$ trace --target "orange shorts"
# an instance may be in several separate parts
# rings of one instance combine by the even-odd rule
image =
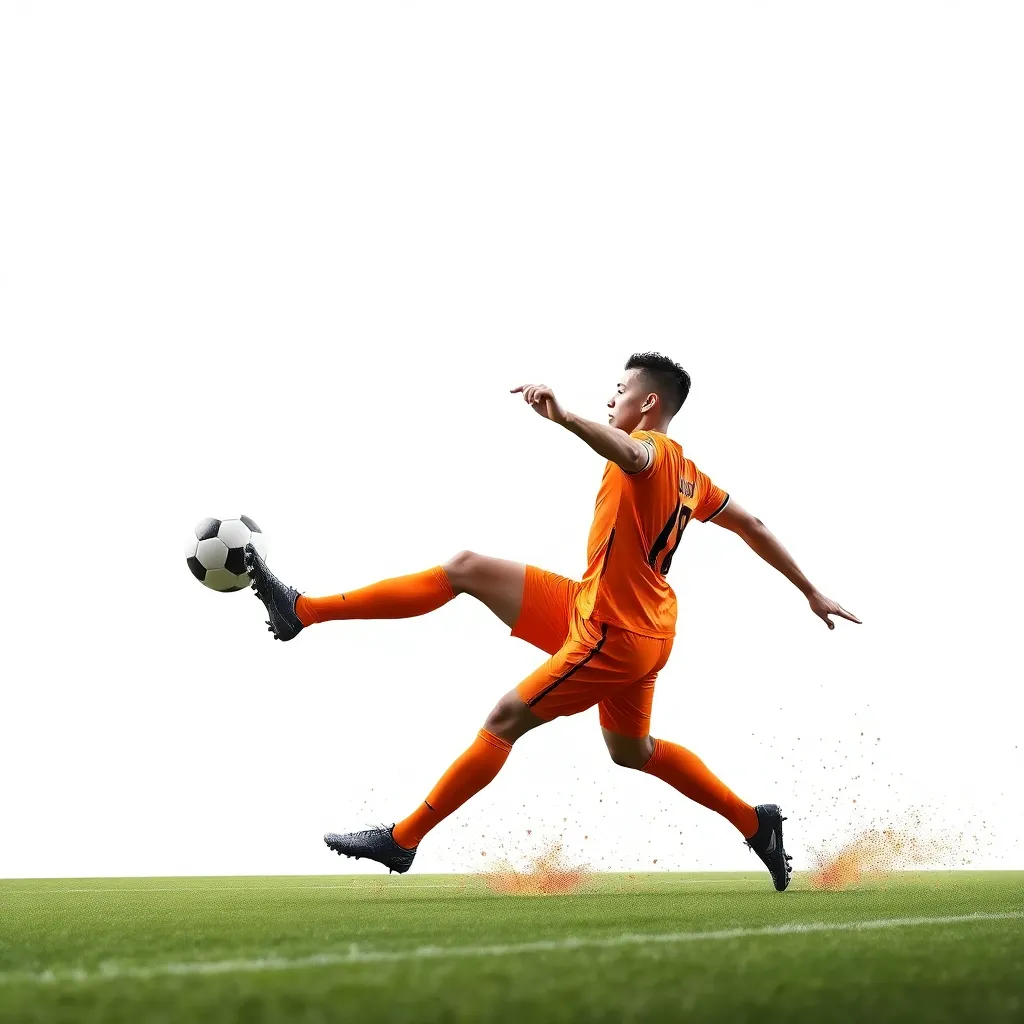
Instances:
[[[550,654],[550,658],[517,687],[518,694],[538,717],[546,720],[576,714],[598,704],[601,727],[624,736],[641,737],[648,735],[656,677],[667,661],[672,647],[672,638],[650,638],[614,626],[581,619],[576,610],[576,598],[582,586],[579,582],[527,565],[522,610],[511,633]]]

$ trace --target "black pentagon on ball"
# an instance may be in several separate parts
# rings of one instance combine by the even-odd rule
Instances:
[[[262,532],[256,523],[250,518],[242,514],[239,518],[251,532],[258,533]]]
[[[245,549],[241,547],[229,548],[225,564],[225,568],[229,571],[237,575],[241,575],[245,573],[246,569],[245,562]]]
[[[198,540],[206,540],[217,536],[221,521],[214,518],[205,518],[196,526],[195,531]]]
[[[206,573],[206,569],[196,557],[193,556],[186,559],[189,568],[195,577],[202,582],[205,578]]]

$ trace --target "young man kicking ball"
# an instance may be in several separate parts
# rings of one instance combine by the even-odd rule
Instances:
[[[782,815],[777,804],[750,805],[738,797],[689,750],[648,733],[656,678],[669,660],[675,634],[677,602],[666,578],[689,521],[714,522],[739,535],[757,555],[780,571],[807,597],[811,610],[833,629],[832,614],[859,623],[858,619],[815,589],[772,533],[699,470],[665,431],[687,397],[691,379],[679,365],[656,352],[632,355],[610,401],[608,425],[586,420],[564,410],[549,387],[533,384],[513,389],[539,414],[574,433],[606,460],[587,548],[587,569],[579,582],[537,568],[462,551],[443,566],[333,596],[310,599],[277,579],[250,545],[245,553],[254,588],[269,613],[268,625],[277,640],[291,640],[305,627],[331,620],[413,617],[433,611],[464,592],[480,600],[517,635],[551,656],[494,707],[471,746],[450,767],[419,807],[392,827],[324,837],[328,846],[341,855],[372,859],[397,872],[407,871],[424,836],[496,777],[516,741],[527,732],[559,716],[572,715],[598,705],[604,739],[614,763],[652,775],[729,820],[768,867],[777,891],[787,888],[792,871],[783,844]]]

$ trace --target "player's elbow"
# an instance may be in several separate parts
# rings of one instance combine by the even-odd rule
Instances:
[[[755,516],[737,506],[729,505],[720,516],[714,520],[746,540],[756,536],[766,529],[762,521]]]
[[[735,532],[748,543],[763,535],[766,531],[764,524],[759,518],[752,516],[747,516]]]

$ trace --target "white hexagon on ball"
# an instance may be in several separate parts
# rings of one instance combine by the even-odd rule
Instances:
[[[248,527],[239,519],[221,521],[217,536],[228,548],[242,548],[249,542],[252,534]]]
[[[200,541],[197,545],[196,557],[205,569],[209,570],[220,569],[224,567],[228,554],[228,548],[219,538],[215,537]]]
[[[246,577],[240,577],[224,568],[219,568],[208,571],[204,580],[204,585],[216,591],[224,592],[244,589]]]

